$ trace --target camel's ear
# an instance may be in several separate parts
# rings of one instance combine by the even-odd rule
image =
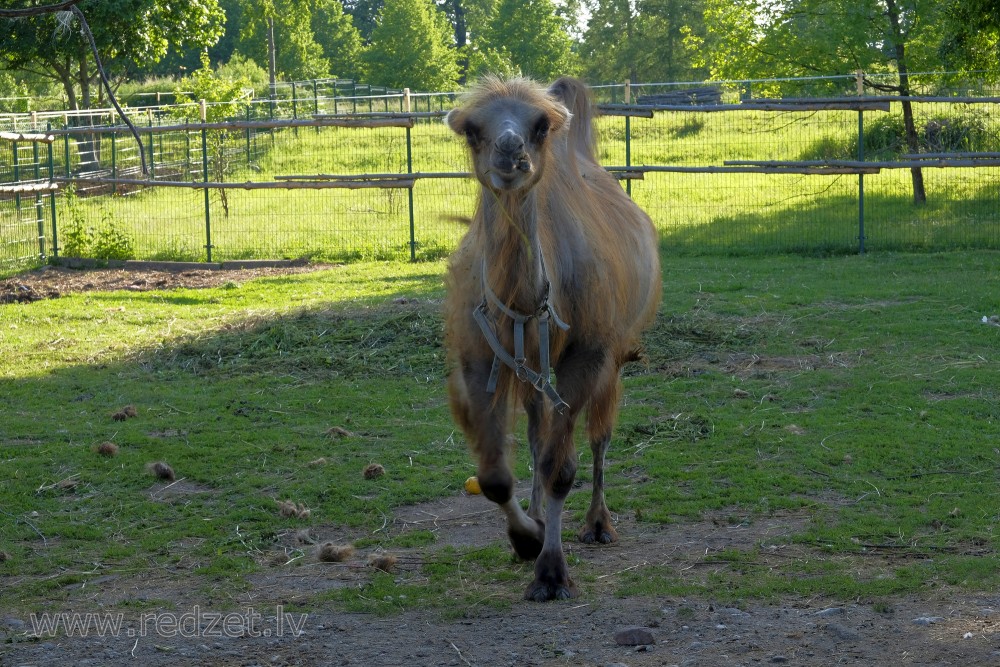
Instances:
[[[549,132],[557,132],[565,126],[569,124],[572,114],[566,106],[559,102],[553,102],[547,114],[549,118],[550,125]]]
[[[457,108],[450,110],[444,119],[444,123],[454,132],[458,134],[464,134],[464,116],[462,113],[461,109]]]
[[[474,149],[480,146],[482,142],[482,131],[478,126],[468,120],[467,114],[463,113],[461,109],[454,109],[449,112],[445,118],[446,125],[457,134],[464,136],[469,146]]]

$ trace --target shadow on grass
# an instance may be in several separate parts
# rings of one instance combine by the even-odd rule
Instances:
[[[688,255],[701,254],[749,255],[783,253],[822,256],[855,253],[859,251],[860,223],[858,198],[854,196],[841,195],[809,200],[800,205],[719,216],[706,224],[677,226],[661,230],[662,247],[666,250]],[[929,188],[927,204],[914,205],[911,192],[887,193],[883,185],[868,178],[865,184],[864,230],[866,249],[878,251],[916,250],[921,251],[974,248],[985,249],[1000,249],[1000,189],[994,184],[979,185],[968,197],[957,199],[953,196],[946,198]]]
[[[441,497],[468,475],[466,449],[448,438],[453,430],[444,397],[444,356],[441,350],[440,275],[406,276],[410,287],[367,301],[326,302],[277,315],[241,316],[208,331],[170,336],[158,343],[140,342],[111,361],[102,353],[70,366],[5,382],[0,389],[0,467],[18,471],[0,474],[0,547],[0,608],[76,599],[79,583],[112,572],[140,572],[165,568],[178,576],[205,575],[191,582],[229,579],[268,561],[277,549],[286,560],[311,548],[293,537],[298,530],[313,527],[323,539],[334,537],[330,530],[369,535],[395,506]],[[201,307],[224,294],[186,290],[180,295],[167,292],[129,293],[130,313],[150,312],[137,304],[142,301]],[[150,461],[167,461],[175,471],[177,483],[157,479],[146,469]],[[311,509],[310,517],[282,517],[278,499],[291,499]],[[365,480],[361,470],[377,461],[387,470],[383,480]],[[118,604],[114,583],[92,587],[98,598]],[[93,303],[115,306],[122,293],[94,295]],[[302,277],[260,278],[255,284],[275,287]],[[96,447],[106,441],[118,446],[113,456],[101,456]],[[136,417],[115,417],[127,405],[135,407]],[[169,311],[159,317],[160,326],[170,319]],[[40,304],[0,306],[29,309]]]

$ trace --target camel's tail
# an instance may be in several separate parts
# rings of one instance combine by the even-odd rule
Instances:
[[[588,157],[591,161],[596,163],[596,137],[593,126],[595,110],[588,87],[580,80],[570,77],[562,77],[553,83],[548,90],[551,95],[562,102],[572,114],[569,131],[569,144],[578,152]]]

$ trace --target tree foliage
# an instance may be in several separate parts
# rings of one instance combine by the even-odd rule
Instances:
[[[676,81],[700,79],[707,73],[687,46],[691,39],[704,39],[704,0],[592,0],[590,4],[591,14],[580,49],[586,75],[592,81],[606,82],[627,80],[636,81]]]
[[[222,34],[223,14],[216,0],[83,0],[78,6],[87,18],[102,61],[110,75],[121,81],[126,76],[147,70],[172,50],[203,49],[215,43]],[[25,71],[57,80],[64,89],[70,109],[90,108],[98,76],[88,43],[81,33],[79,22],[64,12],[19,19],[0,19],[0,62],[3,68]]]
[[[957,69],[976,70],[995,80],[1000,77],[1000,0],[951,0],[945,13],[946,31],[940,47],[940,53],[944,66]]]
[[[269,23],[273,20],[276,75],[280,78],[291,79],[319,78],[328,76],[330,64],[323,56],[323,49],[315,38],[312,24],[313,0],[241,0],[243,22],[240,34],[242,40],[238,50],[264,66],[269,63],[268,46]]]
[[[945,5],[938,0],[792,0],[780,3],[763,0],[705,0],[705,39],[690,38],[687,43],[703,54],[705,64],[714,78],[737,79],[851,74],[859,69],[869,73],[936,70],[940,64],[937,54],[943,35]]]
[[[431,0],[386,0],[379,15],[370,46],[365,51],[363,57],[369,82],[390,87],[427,91],[452,90],[457,86],[459,75],[458,54],[452,43],[452,29],[443,13],[439,11]]]
[[[312,16],[312,28],[317,42],[320,46],[324,57],[329,64],[328,76],[347,78],[357,78],[361,75],[360,62],[362,50],[362,40],[360,32],[354,25],[351,15],[345,12],[342,3],[336,0],[315,0],[315,6]]]
[[[498,0],[495,12],[475,42],[480,51],[489,54],[509,54],[510,65],[525,75],[541,80],[550,80],[566,74],[575,74],[579,69],[576,57],[572,52],[566,20],[558,14],[552,0]]]

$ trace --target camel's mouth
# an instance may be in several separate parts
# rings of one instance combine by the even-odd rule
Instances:
[[[495,170],[491,170],[488,175],[490,184],[494,189],[501,190],[511,190],[518,189],[524,180],[524,174],[518,171],[506,172],[499,172]]]
[[[494,158],[492,167],[487,173],[490,185],[496,190],[510,190],[517,189],[525,185],[530,179],[533,173],[533,168],[530,160],[526,155],[515,159],[504,156]]]

